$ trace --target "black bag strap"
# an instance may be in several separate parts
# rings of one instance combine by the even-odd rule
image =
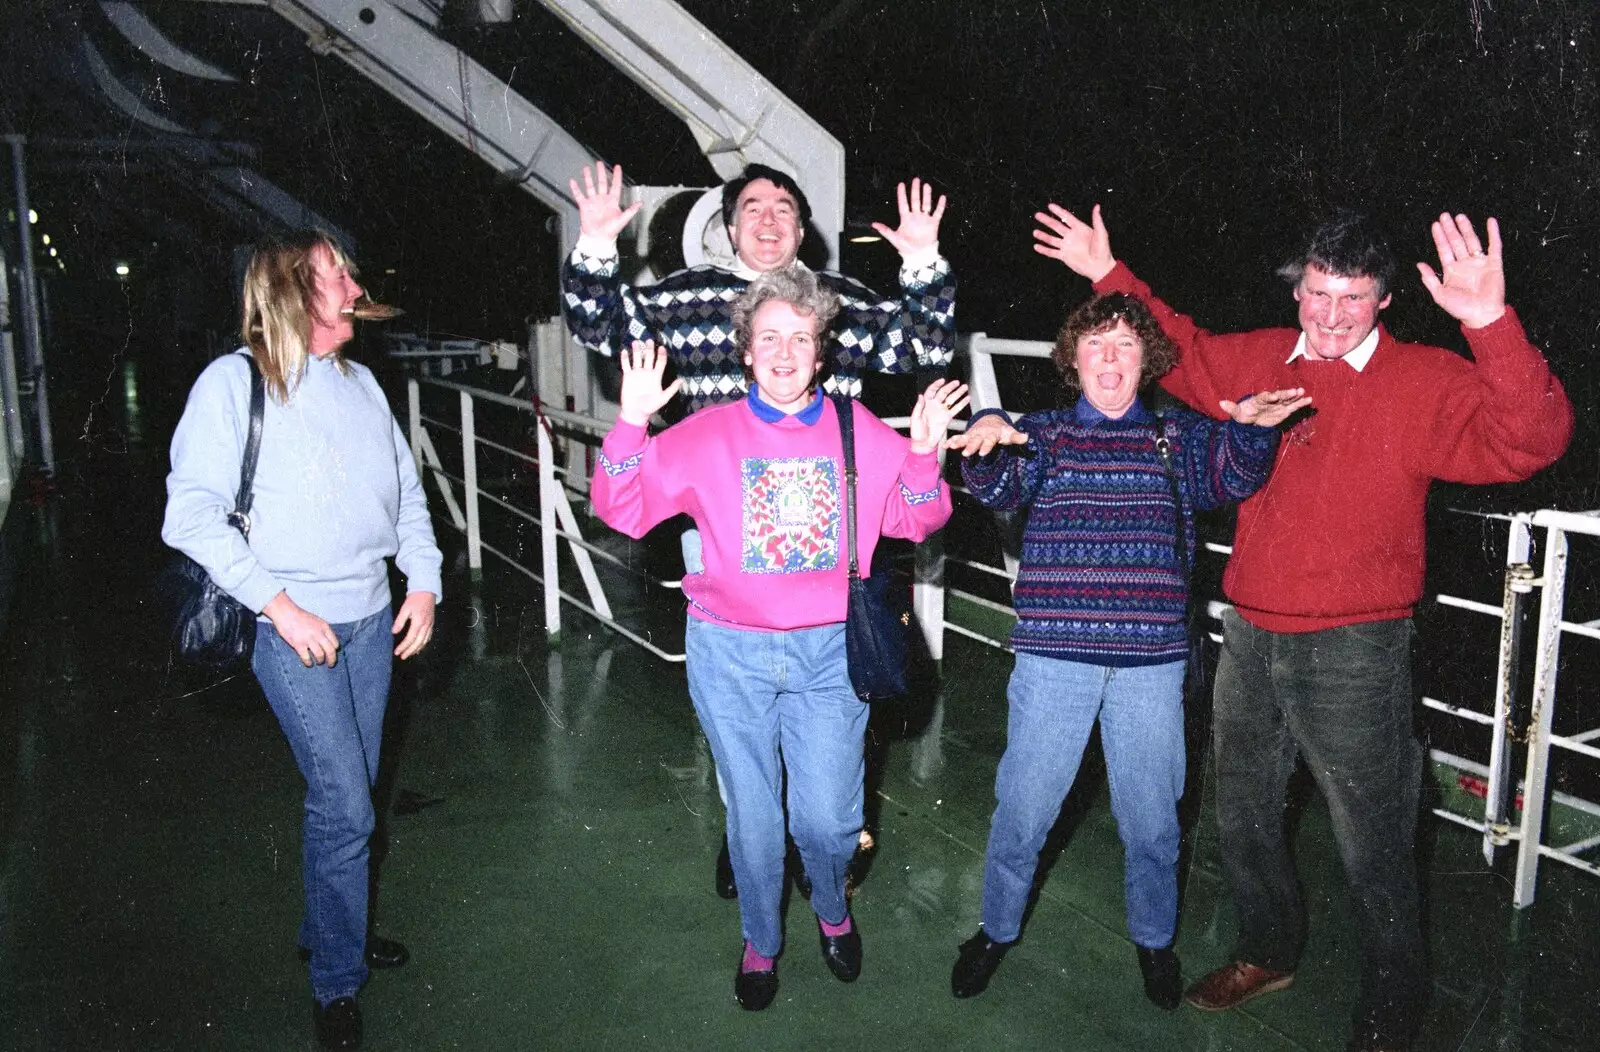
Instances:
[[[857,543],[856,496],[857,474],[853,434],[853,399],[835,394],[830,396],[835,406],[839,420],[846,479],[847,501],[848,575],[851,580],[859,578]]]
[[[1190,555],[1184,523],[1182,498],[1178,477],[1172,462],[1170,442],[1166,436],[1165,417],[1159,408],[1155,413],[1155,443],[1169,486],[1173,501],[1176,523],[1175,544],[1179,568],[1186,583],[1190,580]]]
[[[246,359],[252,376],[249,429],[241,467],[241,479],[234,507],[227,520],[247,537],[250,527],[249,513],[253,503],[253,481],[258,459],[263,428],[265,401],[265,383],[263,375],[253,357],[247,354]]]

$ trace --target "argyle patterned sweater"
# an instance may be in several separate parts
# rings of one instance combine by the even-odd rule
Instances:
[[[1026,446],[1001,446],[988,456],[962,459],[962,471],[969,490],[983,505],[998,510],[1029,509],[1013,602],[1018,620],[1011,637],[1013,650],[1103,666],[1124,667],[1167,663],[1187,657],[1187,587],[1175,547],[1177,521],[1169,483],[1156,448],[1156,417],[1137,401],[1121,419],[1108,419],[1081,397],[1074,408],[1028,414],[1013,426],[1030,437]],[[1183,501],[1185,543],[1194,551],[1193,509],[1207,510],[1248,497],[1265,482],[1279,441],[1277,429],[1212,420],[1183,409],[1172,409],[1162,422]]]
[[[570,332],[584,346],[612,357],[631,340],[651,340],[667,350],[691,410],[743,398],[747,386],[736,347],[730,305],[748,285],[746,277],[715,265],[702,265],[675,272],[654,285],[635,287],[621,281],[616,251],[591,253],[579,247],[571,253],[562,268],[563,310]],[[926,266],[901,268],[902,298],[885,299],[852,278],[830,271],[816,272],[821,283],[839,296],[842,310],[833,323],[831,372],[822,385],[827,392],[860,395],[862,370],[904,374],[925,371],[944,373],[955,347],[954,319],[956,282],[948,261],[940,256]]]

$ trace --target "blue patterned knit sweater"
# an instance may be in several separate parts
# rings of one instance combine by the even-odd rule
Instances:
[[[1187,589],[1175,547],[1175,517],[1170,486],[1156,450],[1156,417],[1137,401],[1120,420],[1107,419],[1081,397],[1073,409],[1028,414],[1013,426],[1030,437],[1026,446],[1001,446],[988,456],[963,459],[962,468],[967,487],[982,504],[995,510],[1029,509],[1013,603],[1018,619],[1011,640],[1014,650],[1097,665],[1122,667],[1166,663],[1187,657],[1186,611]],[[1215,420],[1174,408],[1162,420],[1183,499],[1186,542],[1194,552],[1193,508],[1209,509],[1247,498],[1266,481],[1278,443],[1278,430]]]
[[[592,255],[574,248],[562,268],[562,307],[570,331],[582,345],[612,357],[629,341],[648,339],[667,349],[676,374],[684,380],[683,393],[693,412],[708,405],[743,399],[746,389],[742,363],[736,349],[730,306],[749,282],[738,274],[714,265],[701,265],[673,273],[654,285],[635,287],[621,281],[616,253]],[[954,317],[956,282],[948,262],[941,257],[924,267],[901,267],[902,297],[885,299],[852,278],[829,271],[816,272],[820,283],[840,296],[841,312],[833,323],[831,373],[823,384],[828,393],[861,394],[860,372],[869,370],[891,373],[944,372],[955,347]]]

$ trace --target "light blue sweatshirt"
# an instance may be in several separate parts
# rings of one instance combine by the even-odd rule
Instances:
[[[248,541],[226,522],[235,500],[249,424],[250,374],[243,350],[212,362],[195,382],[173,438],[162,539],[203,565],[218,585],[257,613],[282,590],[304,609],[334,624],[359,620],[380,611],[391,601],[384,558],[394,556],[411,592],[428,591],[441,598],[441,561],[412,454],[383,393],[368,368],[350,361],[342,374],[333,360],[311,357],[286,406],[267,395]]]

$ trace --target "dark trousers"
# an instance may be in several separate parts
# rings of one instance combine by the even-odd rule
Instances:
[[[1303,634],[1274,633],[1255,627],[1231,610],[1227,612],[1215,692],[1214,737],[1217,762],[1217,799],[1224,868],[1240,915],[1239,960],[1277,971],[1294,971],[1305,940],[1305,912],[1285,833],[1286,786],[1299,752],[1326,799],[1355,910],[1363,962],[1358,1024],[1394,1038],[1410,1037],[1419,1021],[1427,989],[1414,856],[1423,753],[1414,733],[1410,666],[1414,627],[1409,619],[1361,624]]]

